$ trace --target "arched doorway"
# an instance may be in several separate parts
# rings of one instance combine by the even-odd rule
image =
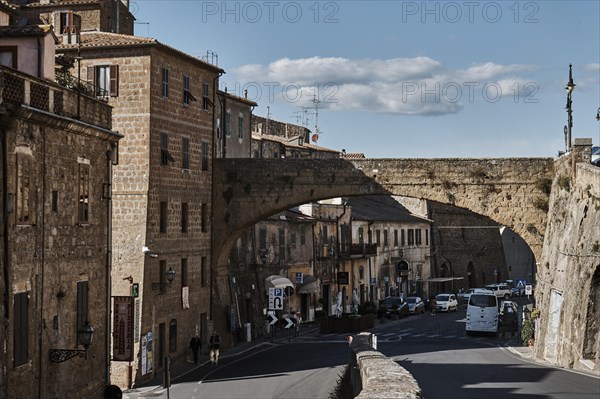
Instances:
[[[473,263],[474,262],[469,262],[467,267],[468,287],[469,288],[473,288],[477,286],[476,281],[475,269]]]
[[[592,279],[588,301],[584,341],[583,352],[583,359],[595,360],[597,358],[600,351],[600,265],[597,266]]]

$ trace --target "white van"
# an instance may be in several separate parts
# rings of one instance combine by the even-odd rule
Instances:
[[[467,335],[474,331],[483,332],[491,332],[496,333],[498,330],[499,314],[498,299],[493,291],[481,289],[477,289],[471,294],[467,305],[466,320],[466,331]]]

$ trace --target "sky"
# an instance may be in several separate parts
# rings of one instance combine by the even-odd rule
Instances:
[[[577,85],[572,95],[573,138],[592,138],[595,146],[600,143],[600,122],[595,119],[600,106],[600,0],[490,1],[378,1],[356,0],[322,1],[315,0],[271,1],[130,0],[130,8],[136,19],[135,35],[151,37],[192,55],[206,58],[226,71],[220,80],[220,88],[242,97],[247,89],[248,97],[258,103],[253,114],[309,127],[319,137],[315,144],[342,151],[363,153],[370,158],[467,158],[554,157],[565,148],[564,127],[567,123],[565,86],[569,79],[569,64],[573,63],[573,81]]]

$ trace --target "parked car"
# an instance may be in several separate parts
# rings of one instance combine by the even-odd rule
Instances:
[[[497,297],[500,298],[507,300],[511,297],[511,290],[508,285],[509,284],[503,283],[497,283],[499,284],[494,284],[486,285],[486,289],[494,292]]]
[[[409,310],[409,314],[415,314],[424,313],[425,311],[425,304],[421,298],[419,297],[407,297],[406,300]]]
[[[469,300],[470,296],[476,289],[474,288],[469,288],[468,290],[460,292],[457,295],[458,298],[456,299],[462,299],[462,303],[467,304]]]
[[[384,299],[381,303],[385,305],[387,309],[385,316],[391,318],[393,314],[397,314],[399,318],[409,315],[409,307],[407,302],[401,297],[391,296]]]
[[[436,310],[439,311],[445,311],[447,312],[452,311],[456,311],[458,307],[458,303],[455,294],[438,294],[435,298],[437,303]]]

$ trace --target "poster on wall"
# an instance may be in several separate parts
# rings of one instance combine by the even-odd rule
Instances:
[[[114,339],[113,344],[113,361],[132,361],[134,345],[133,340],[134,314],[134,298],[130,296],[116,296],[114,299],[114,308],[113,335]]]
[[[147,374],[147,366],[146,362],[147,354],[147,338],[145,334],[141,339],[141,375],[143,375]]]
[[[146,335],[147,343],[147,357],[146,361],[147,365],[146,367],[147,369],[147,373],[148,373],[152,372],[153,368],[153,337],[152,332],[148,332]]]

